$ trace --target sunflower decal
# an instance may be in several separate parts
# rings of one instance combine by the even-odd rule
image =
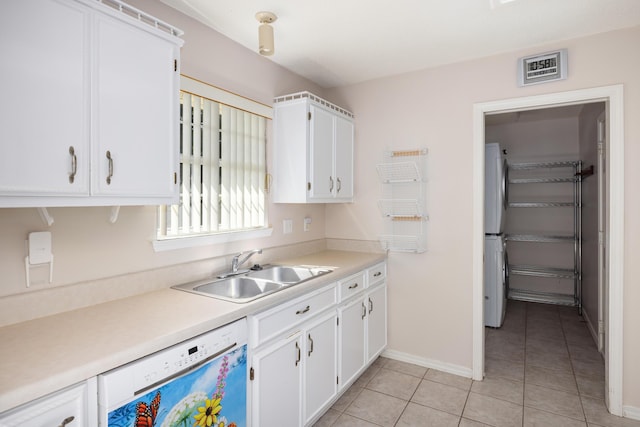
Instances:
[[[220,404],[221,400],[219,397],[214,399],[205,399],[205,406],[199,407],[197,408],[198,414],[194,415],[195,420],[194,427],[210,427],[216,425],[218,421],[218,415],[222,409],[222,407]]]

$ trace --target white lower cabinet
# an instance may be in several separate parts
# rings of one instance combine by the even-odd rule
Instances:
[[[16,408],[0,414],[0,427],[97,427],[98,423],[97,402],[97,387],[95,377],[81,383],[51,394]]]
[[[251,363],[250,374],[252,397],[252,423],[253,427],[286,426],[299,426],[301,417],[301,394],[302,374],[300,366],[302,332],[297,332],[291,336],[276,342],[253,355]]]
[[[351,384],[382,351],[386,345],[387,322],[385,264],[381,263],[369,269],[340,280],[336,283],[249,317],[251,343],[249,382],[251,409],[251,425],[255,427],[288,426],[310,426],[330,407],[347,385]]]
[[[341,387],[350,383],[365,365],[365,354],[366,310],[364,296],[361,296],[353,301],[346,304],[338,309],[339,316],[340,366],[339,378]]]
[[[323,316],[306,330],[304,338],[305,344],[304,367],[304,420],[306,425],[318,415],[337,393],[337,315],[333,309],[328,315]]]
[[[347,385],[351,384],[354,379],[361,374],[364,367],[378,356],[386,346],[387,336],[386,283],[382,282],[355,299],[338,308],[339,317],[340,365],[340,389]]]
[[[371,289],[367,294],[367,363],[379,356],[387,344],[387,288],[385,283]]]
[[[290,335],[256,352],[252,357],[250,376],[252,395],[252,425],[266,427],[278,425],[287,426],[296,426],[305,425],[317,415],[335,396],[337,389],[336,344],[336,314],[334,309],[302,325]]]

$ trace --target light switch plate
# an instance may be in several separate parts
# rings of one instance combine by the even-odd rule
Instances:
[[[284,219],[283,222],[283,234],[288,234],[292,233],[293,229],[293,223],[292,219]]]

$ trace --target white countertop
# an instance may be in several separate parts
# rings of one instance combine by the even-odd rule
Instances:
[[[335,269],[331,273],[245,304],[239,304],[172,289],[165,289],[0,328],[0,413],[167,347],[233,321],[288,300],[371,266],[386,259],[384,254],[336,251],[325,251],[298,258],[282,260],[277,263],[323,266]]]

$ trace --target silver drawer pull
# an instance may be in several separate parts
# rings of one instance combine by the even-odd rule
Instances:
[[[330,192],[333,192],[334,184],[333,176],[332,178],[330,175],[329,179],[330,183],[330,189],[329,187]]]
[[[113,159],[109,150],[106,153],[106,157],[108,160],[108,175],[106,179],[107,184],[110,185],[111,183],[111,179],[113,175]]]
[[[362,309],[362,319],[365,319],[367,313],[367,309],[364,303],[364,302],[361,303]]]
[[[308,334],[308,339],[310,343],[310,348],[308,352],[308,357],[310,357],[314,350],[314,342],[310,334]]]
[[[75,417],[74,416],[70,416],[66,418],[62,421],[62,422],[59,427],[65,427],[65,426],[73,421],[74,421]]]
[[[296,315],[304,314],[305,313],[309,311],[310,310],[310,306],[308,305],[302,310],[300,310],[296,311]]]
[[[297,367],[299,364],[301,360],[301,350],[299,345],[297,341],[295,343],[296,353],[296,357],[295,366]]]
[[[377,272],[373,275],[373,277],[377,277],[381,276],[382,272],[379,271]]]
[[[340,178],[337,178],[337,192],[339,193],[341,189],[341,182]]]
[[[358,283],[355,283],[351,285],[347,288],[350,289],[354,289],[358,287]]]
[[[373,310],[373,302],[370,297],[369,299],[368,297],[369,307],[369,313],[370,315]]]
[[[77,157],[73,146],[69,146],[69,153],[71,157],[71,172],[69,175],[69,183],[73,183],[77,172]]]

